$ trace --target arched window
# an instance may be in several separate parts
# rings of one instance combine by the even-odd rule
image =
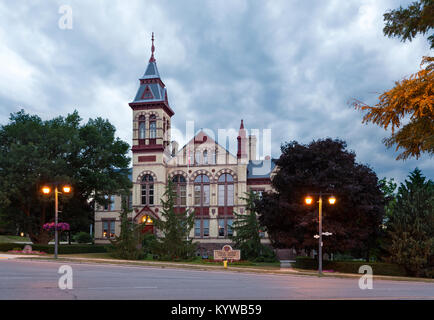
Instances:
[[[155,138],[156,140],[156,129],[157,131],[156,124],[156,117],[155,115],[151,115],[149,119],[149,127],[150,133],[149,131],[150,144],[154,144],[156,143]]]
[[[144,141],[144,140],[146,137],[146,127],[145,116],[141,115],[139,118],[139,144],[145,144]]]
[[[221,206],[233,206],[234,204],[234,181],[232,175],[228,174],[221,174],[218,180],[218,205]]]
[[[185,206],[186,204],[186,179],[181,175],[177,175],[173,177],[172,181],[174,184],[174,186],[177,197],[175,205],[178,206]]]
[[[154,203],[154,183],[153,178],[151,175],[147,174],[148,175],[143,176],[141,183],[141,201],[142,205],[153,205]]]
[[[203,164],[208,164],[208,155],[207,150],[204,150],[203,155]]]
[[[209,206],[210,202],[210,190],[209,179],[207,175],[201,174],[202,175],[198,175],[194,181],[194,205],[203,207],[204,206]]]

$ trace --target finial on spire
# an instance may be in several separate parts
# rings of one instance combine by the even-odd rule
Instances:
[[[240,129],[244,129],[243,119],[241,119],[241,122]]]
[[[152,31],[152,36],[151,40],[152,40],[151,52],[151,56],[149,60],[149,62],[154,62],[156,61],[154,57],[154,53],[155,49],[154,44],[154,34]]]

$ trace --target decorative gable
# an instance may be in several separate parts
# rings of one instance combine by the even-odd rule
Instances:
[[[143,92],[142,97],[141,95],[141,100],[155,99],[154,98],[154,97],[151,90],[149,86],[147,85]]]

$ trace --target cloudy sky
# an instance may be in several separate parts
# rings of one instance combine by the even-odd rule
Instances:
[[[279,157],[281,142],[295,140],[304,143],[324,137],[340,138],[347,141],[349,149],[356,152],[358,162],[370,165],[380,177],[386,176],[401,181],[417,166],[430,178],[434,177],[433,159],[426,156],[418,160],[396,161],[397,152],[387,149],[380,141],[390,133],[375,126],[361,124],[362,114],[347,104],[353,97],[374,105],[378,94],[391,88],[394,82],[417,71],[422,55],[432,55],[425,37],[419,36],[409,44],[387,38],[382,33],[384,12],[411,2],[402,0],[246,1],[241,0],[185,1],[67,1],[58,1],[5,1],[0,4],[0,124],[7,123],[10,113],[23,108],[46,119],[69,113],[76,109],[85,120],[98,117],[108,118],[116,127],[119,138],[131,143],[132,112],[127,104],[135,97],[139,77],[144,73],[150,54],[150,35],[155,32],[156,58],[161,77],[168,89],[170,104],[176,115],[172,118],[173,126],[184,134],[186,121],[193,120],[196,128],[238,129],[241,117],[247,128],[271,129],[272,157]],[[59,29],[59,7],[69,5],[72,10],[72,29]],[[182,144],[185,137],[175,136]]]

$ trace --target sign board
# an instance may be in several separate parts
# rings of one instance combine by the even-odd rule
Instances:
[[[30,245],[25,245],[22,251],[24,253],[32,253],[32,246]]]
[[[223,246],[222,250],[214,250],[214,260],[240,260],[240,250],[233,250],[231,246],[230,245],[227,245]]]

